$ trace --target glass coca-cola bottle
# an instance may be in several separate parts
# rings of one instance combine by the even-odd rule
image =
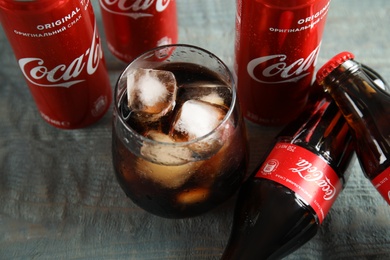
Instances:
[[[246,182],[241,189],[238,195],[231,235],[222,259],[271,259],[284,257],[311,239],[316,233],[338,195],[343,188],[349,175],[347,169],[353,157],[354,151],[351,137],[348,126],[335,103],[321,90],[321,97],[311,101],[303,113],[295,120],[290,123],[280,132],[265,159],[260,166]]]
[[[387,202],[390,206],[390,95],[388,91],[377,84],[364,69],[362,65],[354,60],[354,55],[348,52],[342,52],[337,55],[328,62],[318,71],[317,80],[328,91],[339,107],[339,108],[349,124],[356,146],[356,152],[363,171],[367,177]]]

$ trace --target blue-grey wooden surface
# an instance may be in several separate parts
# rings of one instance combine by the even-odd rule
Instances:
[[[219,259],[228,238],[231,226],[234,198],[215,210],[196,218],[177,220],[164,219],[149,214],[140,209],[124,196],[115,179],[111,163],[111,110],[97,124],[85,129],[70,131],[58,130],[45,123],[38,114],[31,96],[25,84],[2,29],[0,29],[0,259]],[[379,196],[368,180],[364,178],[357,162],[352,167],[353,172],[347,186],[333,207],[316,237],[286,259],[390,259],[390,208]],[[390,0],[332,0],[318,64],[320,66],[338,52],[346,50],[354,52],[358,60],[374,68],[390,82],[390,51],[389,46]],[[214,53],[232,68],[233,56],[235,3],[231,0],[178,0],[179,30],[180,42],[198,45]],[[261,127],[249,124],[252,169],[265,150],[278,129]],[[125,65],[116,60],[107,50],[105,45],[105,52],[112,85]],[[100,31],[104,38],[98,1],[93,0]]]

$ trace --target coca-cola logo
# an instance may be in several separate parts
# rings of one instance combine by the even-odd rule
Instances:
[[[324,173],[307,160],[300,158],[298,162],[296,164],[297,168],[292,168],[288,169],[290,170],[294,173],[298,173],[298,175],[306,181],[315,183],[324,193],[324,197],[323,195],[324,200],[330,200],[337,194],[337,190],[336,188],[331,182],[324,174]]]
[[[100,6],[108,12],[115,14],[127,16],[136,19],[142,17],[148,17],[153,16],[152,11],[153,6],[157,12],[163,12],[168,6],[171,0],[100,0]]]
[[[62,64],[49,68],[46,64],[45,60],[41,58],[29,57],[31,58],[21,58],[18,62],[22,72],[26,79],[32,84],[43,87],[61,87],[68,88],[86,80],[84,79],[77,79],[83,71],[86,71],[88,75],[94,74],[98,67],[100,62],[103,57],[103,53],[99,36],[97,32],[97,28],[95,23],[94,34],[92,38],[91,46],[81,55],[68,64]],[[56,60],[56,57],[52,58]]]
[[[310,74],[308,71],[310,68],[315,66],[320,48],[320,44],[305,58],[301,58],[295,61],[290,64],[287,64],[288,56],[284,54],[279,54],[266,56],[257,58],[250,61],[247,66],[247,71],[251,78],[256,81],[261,83],[274,84],[293,82],[296,82]],[[266,64],[271,64],[270,65],[262,69]],[[254,73],[260,68],[262,71]],[[275,81],[275,77],[279,79]]]

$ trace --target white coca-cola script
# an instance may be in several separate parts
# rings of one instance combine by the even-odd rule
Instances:
[[[311,163],[304,159],[300,158],[298,162],[296,164],[297,168],[292,168],[288,169],[290,170],[294,173],[298,173],[298,175],[306,181],[315,183],[315,184],[319,186],[324,193],[324,197],[323,195],[324,200],[330,200],[336,195],[337,191],[336,187],[331,183],[329,179],[325,176],[323,172],[316,167]]]
[[[95,25],[94,34],[92,38],[91,46],[81,55],[76,58],[68,64],[60,64],[51,68],[48,68],[44,59],[33,57],[19,59],[18,63],[25,78],[31,83],[37,86],[44,87],[61,87],[68,88],[86,80],[79,77],[85,69],[88,75],[93,75],[97,69],[103,57],[103,53],[98,33],[96,23]]]
[[[275,84],[292,82],[296,82],[303,78],[307,76],[311,72],[307,72],[310,68],[316,64],[320,48],[320,44],[305,58],[301,58],[289,64],[285,63],[288,59],[287,55],[283,54],[278,54],[261,57],[252,60],[248,63],[247,67],[247,71],[251,78],[256,81],[262,83],[271,84]],[[255,71],[259,66],[266,62],[269,63],[272,61],[271,65],[263,69],[261,73],[262,79],[255,75]],[[281,80],[279,80],[269,79],[272,77],[277,77]]]
[[[136,19],[142,17],[149,17],[154,15],[149,11],[154,6],[157,12],[163,12],[168,6],[171,0],[100,0],[100,4],[102,8],[108,12],[116,14],[121,15],[127,16]]]

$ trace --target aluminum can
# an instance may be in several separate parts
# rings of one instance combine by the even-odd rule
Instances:
[[[90,0],[63,0],[59,1],[45,0],[26,1],[0,0],[0,21],[13,50],[22,73],[26,80],[41,116],[50,124],[56,127],[64,129],[82,128],[95,122],[103,116],[108,109],[112,99],[112,91],[104,59],[99,35],[92,6]]]
[[[99,0],[108,48],[112,54],[122,61],[128,63],[144,52],[156,47],[164,45],[177,43],[178,35],[176,0],[170,0]]]
[[[331,0],[237,0],[235,54],[234,69],[237,79],[238,94],[241,100],[244,117],[255,123],[263,125],[284,125],[299,115],[306,104],[320,48],[323,32]]]

